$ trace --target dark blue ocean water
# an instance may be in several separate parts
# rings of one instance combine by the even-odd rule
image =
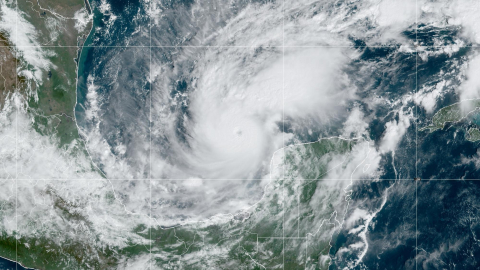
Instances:
[[[428,181],[428,179],[458,179],[463,178],[480,179],[479,163],[464,161],[476,157],[478,144],[466,141],[464,131],[449,127],[432,133],[417,132],[413,119],[404,139],[400,142],[393,161],[392,155],[384,155],[380,163],[383,170],[380,179],[401,178],[405,180],[394,182],[387,180],[357,185],[353,192],[352,201],[371,203],[365,209],[375,209],[387,188],[393,185],[384,208],[376,215],[368,232],[369,249],[358,269],[454,269],[479,269],[480,247],[477,239],[480,234],[480,205],[479,182],[469,181]],[[96,8],[100,1],[93,1],[94,30],[86,41],[79,60],[77,120],[80,127],[89,130],[89,123],[85,119],[87,87],[86,82],[89,75],[94,77],[98,95],[103,99],[101,133],[112,146],[123,138],[138,137],[135,132],[146,134],[144,125],[148,124],[147,102],[150,88],[145,77],[149,72],[147,59],[152,56],[149,48],[124,48],[115,46],[136,45],[148,45],[148,41],[141,37],[135,38],[131,37],[139,27],[149,27],[146,20],[133,20],[136,14],[145,12],[138,1],[111,1],[112,11],[118,18],[113,25],[106,24],[109,15],[101,14]],[[360,100],[359,104],[367,118],[373,119],[368,126],[370,138],[378,146],[385,131],[385,123],[398,120],[398,115],[391,112],[391,106],[371,108],[368,100],[374,94],[393,102],[408,94],[413,95],[417,89],[436,84],[455,69],[470,51],[464,48],[450,56],[443,54],[431,56],[425,62],[413,52],[401,52],[397,47],[360,49],[365,44],[358,40],[361,56],[351,64],[347,72],[355,82]],[[422,45],[432,45],[434,37],[442,36],[444,44],[450,44],[459,29],[453,28],[440,30],[420,27],[419,31],[405,31],[406,38],[417,39]],[[346,232],[341,232],[330,253],[333,258],[337,251],[358,241]],[[438,101],[438,108],[458,102],[453,86]],[[183,32],[172,26],[171,31],[159,31],[155,38],[162,41],[175,42],[175,34]],[[408,109],[412,109],[421,127],[432,117],[412,103]],[[172,58],[166,49],[157,49],[152,55],[160,61],[166,63]],[[189,91],[189,80],[182,79],[178,81],[172,93]],[[15,263],[7,261],[0,260],[0,269],[15,269]],[[342,261],[335,261],[331,269],[337,269],[345,266]],[[424,180],[420,182],[408,181],[418,174]],[[371,73],[362,73],[366,65],[372,65]],[[118,74],[109,73],[117,67],[122,67]],[[474,124],[480,124],[480,118],[474,118]],[[135,122],[135,131],[128,129]],[[312,140],[306,135],[300,139]],[[127,146],[129,141],[122,141]]]
[[[134,31],[140,32],[148,27],[148,16],[146,16],[145,7],[137,1],[118,0],[120,1],[108,1],[111,7],[110,11],[103,14],[99,11],[98,7],[102,1],[89,1],[93,14],[93,27],[85,42],[79,57],[77,93],[77,98],[76,117],[80,124],[83,124],[84,114],[84,108],[87,91],[87,79],[88,75],[99,75],[95,78],[101,77],[106,64],[120,53],[126,50],[128,46],[149,45],[148,38],[136,37]],[[106,84],[112,83],[106,78],[100,78],[100,87],[103,81]],[[112,25],[108,23],[111,16],[117,17]],[[100,89],[100,92],[104,91],[108,93],[108,89]],[[147,54],[144,58],[148,58]]]
[[[148,33],[149,21],[145,11],[146,7],[137,1],[109,1],[111,8],[108,12],[101,13],[98,8],[101,1],[91,1],[93,15],[93,28],[86,41],[79,57],[77,92],[77,104],[75,111],[77,122],[82,131],[87,134],[92,130],[97,128],[96,123],[100,122],[99,127],[99,132],[109,145],[113,154],[116,155],[115,146],[121,144],[126,146],[125,159],[129,162],[135,163],[135,158],[130,158],[138,147],[139,140],[147,140],[149,123],[148,116],[148,97],[150,88],[148,82],[150,49],[141,46],[149,45],[149,38],[142,35]],[[100,108],[99,119],[86,119],[86,110],[90,109],[87,98],[88,88],[87,81],[89,77],[93,78],[98,103]],[[98,157],[92,152],[92,157],[100,169],[104,169]],[[141,173],[145,168],[140,168],[138,177],[146,177]],[[114,23],[108,23],[111,16],[115,17]]]
[[[32,269],[30,268],[24,268],[24,267],[17,263],[4,258],[0,257],[0,270],[23,270]]]

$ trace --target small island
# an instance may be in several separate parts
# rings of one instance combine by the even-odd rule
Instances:
[[[467,130],[468,135],[467,140],[473,142],[480,141],[480,130],[477,128],[471,128]]]

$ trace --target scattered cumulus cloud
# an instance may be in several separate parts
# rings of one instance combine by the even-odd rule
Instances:
[[[54,52],[50,50],[41,47],[37,40],[38,33],[34,26],[26,20],[27,15],[20,11],[11,7],[6,1],[0,1],[0,30],[8,34],[10,43],[11,41],[18,51],[20,55],[25,61],[27,65],[22,73],[26,77],[33,80],[41,85],[43,72],[56,68],[48,59],[48,57],[56,56]],[[21,32],[17,30],[21,28]]]

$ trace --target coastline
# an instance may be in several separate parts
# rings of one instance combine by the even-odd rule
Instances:
[[[13,267],[4,269],[5,270],[15,269],[16,270],[37,270],[39,269],[29,268],[28,268],[23,265],[19,262],[0,256],[0,267],[4,266],[6,264],[7,267]]]

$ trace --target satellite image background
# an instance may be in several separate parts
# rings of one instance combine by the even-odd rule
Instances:
[[[480,165],[480,2],[473,0],[348,0],[267,0],[182,0],[0,0],[0,269],[436,269],[479,269]]]

